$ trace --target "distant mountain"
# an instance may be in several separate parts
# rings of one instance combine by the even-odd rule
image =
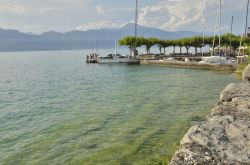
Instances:
[[[129,35],[134,35],[134,24],[128,24],[123,27],[119,29],[104,29],[81,31],[70,31],[65,33],[61,33],[53,31],[46,32],[40,35],[36,35],[31,33],[23,33],[16,30],[9,30],[0,28],[0,51],[25,51],[48,50],[67,50],[87,48],[91,48],[96,42],[100,48],[106,48],[113,47],[114,41]],[[195,32],[189,31],[176,31],[174,32],[161,30],[156,28],[151,28],[142,26],[138,26],[138,36],[149,37],[155,37],[163,39],[174,39],[194,36],[201,35],[203,34]]]

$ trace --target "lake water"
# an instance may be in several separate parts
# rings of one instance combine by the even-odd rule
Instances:
[[[188,129],[191,121],[203,118],[207,115],[218,99],[220,91],[229,83],[238,81],[233,74],[213,71],[149,66],[107,65],[85,64],[85,55],[90,51],[49,51],[42,52],[0,53],[0,164],[26,165],[31,164],[70,164],[93,165],[140,165],[166,163],[178,145],[179,141]]]

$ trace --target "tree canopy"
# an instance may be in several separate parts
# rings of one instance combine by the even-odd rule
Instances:
[[[119,40],[119,44],[122,46],[127,46],[131,49],[143,46],[145,46],[147,54],[150,54],[150,49],[154,46],[158,46],[161,52],[163,47],[165,53],[165,51],[166,47],[174,47],[174,54],[175,52],[175,48],[177,45],[180,49],[180,53],[182,51],[182,47],[186,48],[186,52],[188,53],[189,49],[192,47],[196,48],[195,49],[196,54],[197,52],[197,48],[200,48],[204,46],[209,45],[210,47],[219,45],[219,38],[218,36],[206,37],[198,36],[186,38],[171,40],[166,40],[154,38],[150,38],[138,37],[136,38],[132,36],[128,36],[121,39]],[[239,48],[240,44],[245,45],[250,45],[250,39],[244,37],[241,44],[241,36],[238,36],[228,33],[221,36],[221,46],[225,46],[228,47],[231,45],[233,49]]]

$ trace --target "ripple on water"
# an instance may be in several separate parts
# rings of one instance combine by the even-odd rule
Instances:
[[[232,75],[214,71],[145,66],[109,65],[88,65],[84,63],[81,51],[55,51],[48,52],[13,53],[11,57],[6,55],[0,56],[0,142],[0,164],[86,164],[90,165],[135,164],[140,165],[166,163],[177,146],[179,140],[188,129],[190,122],[196,122],[202,120],[216,101],[219,95],[219,91],[223,89],[227,83],[237,81]]]

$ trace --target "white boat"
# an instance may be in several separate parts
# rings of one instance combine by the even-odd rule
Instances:
[[[211,51],[211,56],[207,57],[202,57],[202,61],[198,62],[201,63],[216,63],[218,64],[223,63],[227,63],[227,57],[222,54],[224,54],[222,50],[221,49],[221,0],[219,0],[220,4],[219,2],[219,45],[213,49]],[[216,36],[216,32],[217,28],[216,27],[214,33],[213,48],[214,46]],[[214,54],[215,50],[217,52],[216,55]],[[204,31],[203,33],[203,38],[204,36]]]
[[[167,61],[178,61],[172,57],[170,57],[165,60]]]
[[[99,58],[99,62],[100,64],[105,63],[118,63],[135,64],[139,64],[140,62],[139,58],[137,57],[138,53],[136,49],[136,48],[133,50],[131,55],[129,56],[123,56],[117,53],[117,43],[115,40],[115,52],[114,54],[110,54],[105,57],[101,57]],[[138,0],[136,0],[136,5],[135,12],[136,10],[135,19],[135,38],[137,38],[137,28],[138,6]]]
[[[226,57],[214,56],[210,56],[208,57],[202,57],[202,61],[198,62],[201,63],[227,63],[227,58]]]
[[[185,58],[184,61],[186,62],[190,62],[190,59],[189,58]]]
[[[109,54],[105,57],[99,57],[99,62],[100,64],[109,63],[128,63],[130,60],[129,56],[123,56],[117,53],[117,43],[115,40],[115,53],[113,54]]]

